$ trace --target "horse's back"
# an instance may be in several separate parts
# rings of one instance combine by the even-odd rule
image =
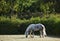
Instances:
[[[35,31],[45,28],[45,26],[44,25],[39,23],[40,24],[31,24],[27,27],[26,31],[34,30]]]
[[[40,24],[36,24],[36,26],[38,29],[42,29],[46,27],[44,25],[39,23]]]

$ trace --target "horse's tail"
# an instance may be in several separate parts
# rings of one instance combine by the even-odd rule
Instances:
[[[43,32],[44,36],[48,35],[46,33],[46,29],[44,25],[43,28]]]

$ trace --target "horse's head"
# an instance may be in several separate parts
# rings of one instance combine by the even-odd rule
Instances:
[[[26,31],[25,30],[26,39],[28,37],[28,33],[30,32]]]

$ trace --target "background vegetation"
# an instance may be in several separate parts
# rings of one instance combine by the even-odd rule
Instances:
[[[34,23],[41,23],[45,25],[46,27],[46,29],[48,36],[49,34],[52,35],[50,34],[55,35],[60,35],[60,7],[59,3],[60,5],[60,0],[0,0],[0,34],[24,34],[25,31],[28,25]]]
[[[33,17],[40,15],[41,11],[42,12],[45,14],[49,14],[54,12],[56,15],[56,13],[60,13],[60,0],[0,0],[0,16],[3,15],[11,17],[11,16],[15,15],[19,18],[23,19],[24,18],[28,19],[32,17],[30,16],[35,16]]]
[[[47,18],[45,15],[43,18],[37,17],[33,17],[29,19],[24,19],[22,20],[18,18],[14,17],[9,18],[9,17],[0,16],[0,20],[1,18],[0,23],[0,34],[24,34],[25,31],[29,24],[36,23],[34,24],[39,23],[41,23],[45,25],[46,26],[46,30],[48,35],[60,35],[60,16],[59,18],[60,15],[49,15],[51,16]]]

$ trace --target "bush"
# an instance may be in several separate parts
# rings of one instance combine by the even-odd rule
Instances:
[[[32,24],[40,23],[44,24],[46,27],[46,31],[48,35],[60,35],[60,19],[58,17],[54,16],[50,16],[49,18],[43,17],[44,18],[36,17],[34,18],[33,16],[32,18],[28,20],[24,19],[23,20],[16,18],[10,17],[12,18],[1,16],[0,17],[0,34],[24,34],[25,31],[28,26],[28,25],[34,23]]]

